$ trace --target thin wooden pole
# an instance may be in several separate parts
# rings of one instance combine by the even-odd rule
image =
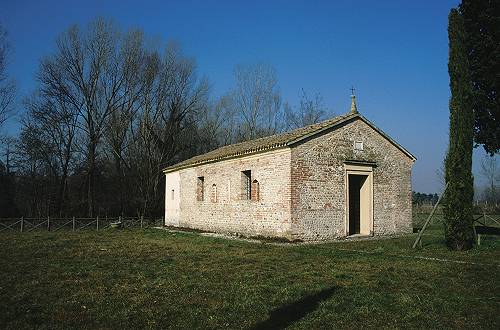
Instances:
[[[141,216],[140,221],[141,230],[143,227],[143,218],[145,217]]]
[[[96,229],[98,232],[99,228],[99,216],[97,216],[96,219]]]
[[[73,215],[72,220],[72,231],[75,231],[75,218]]]
[[[420,230],[416,240],[415,241],[412,247],[414,249],[415,249],[417,245],[421,240],[423,234],[426,228],[435,212],[438,206],[448,187],[449,182],[448,184],[447,182],[444,190],[440,197],[439,197],[437,202],[435,205],[421,230]]]
[[[24,217],[21,217],[21,226],[20,231],[23,232],[24,230]]]
[[[48,216],[47,219],[47,231],[50,231],[50,216]]]

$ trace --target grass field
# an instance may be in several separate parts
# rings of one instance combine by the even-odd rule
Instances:
[[[467,252],[449,252],[443,245],[439,229],[434,226],[424,238],[424,247],[417,251],[409,249],[415,236],[394,239],[341,242],[311,245],[283,245],[254,243],[204,236],[192,233],[175,233],[152,229],[63,232],[0,233],[0,329],[40,328],[44,329],[93,328],[239,328],[270,329],[287,327],[295,329],[342,328],[500,328],[500,242],[494,238],[483,239],[481,246]]]

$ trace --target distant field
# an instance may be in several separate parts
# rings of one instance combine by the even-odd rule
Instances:
[[[339,328],[500,328],[500,242],[493,238],[484,238],[481,246],[467,252],[450,252],[443,246],[438,225],[423,240],[423,249],[416,251],[409,248],[415,236],[374,241],[356,241],[311,245],[281,245],[253,243],[203,236],[191,233],[174,233],[152,229],[58,232],[0,232],[0,329],[49,328],[163,328],[289,328],[298,329]]]

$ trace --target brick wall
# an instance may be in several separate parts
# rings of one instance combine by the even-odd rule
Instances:
[[[290,219],[291,215],[290,206],[290,148],[270,152],[179,170],[180,178],[180,211],[179,226],[218,232],[235,233],[240,233],[251,236],[256,235],[290,237]],[[250,199],[244,199],[242,171],[251,170],[251,183],[252,189]],[[200,202],[197,198],[200,189],[198,185],[198,177],[204,177],[204,200]],[[258,191],[254,190],[258,185]]]
[[[353,160],[375,162],[377,166],[373,168],[373,227],[374,235],[388,235],[412,232],[411,195],[411,169],[414,161],[361,120],[358,119],[331,132],[312,139],[292,148],[291,162],[292,184],[292,236],[306,240],[323,240],[346,236],[345,225],[346,218],[345,201],[345,160]],[[363,151],[354,150],[354,141],[363,142]]]

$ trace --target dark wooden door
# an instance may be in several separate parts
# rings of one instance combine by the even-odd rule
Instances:
[[[349,175],[349,210],[349,235],[358,234],[360,233],[360,197],[361,181],[362,177],[358,175]]]

